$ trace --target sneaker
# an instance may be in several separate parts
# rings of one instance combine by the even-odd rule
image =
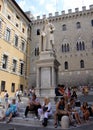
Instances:
[[[35,116],[34,119],[37,119],[37,116]]]
[[[28,117],[24,115],[23,118],[27,118]]]
[[[40,118],[40,121],[43,121],[43,118]]]
[[[43,121],[44,117],[44,115],[41,115],[40,120],[41,121]]]

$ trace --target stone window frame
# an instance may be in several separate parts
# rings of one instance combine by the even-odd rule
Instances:
[[[15,73],[17,72],[17,61],[18,63],[17,59],[13,58],[12,63],[12,72]],[[13,62],[14,60],[15,62],[16,63]]]
[[[1,92],[5,91],[5,89],[6,81],[2,80],[1,81]]]
[[[67,30],[67,26],[68,25],[64,24],[62,26],[62,31],[66,31]]]
[[[22,38],[21,37],[20,49],[21,51],[25,53],[26,51],[26,40]],[[24,48],[23,46],[24,43]]]
[[[9,42],[10,42],[11,32],[11,30],[8,26],[6,29],[6,33],[5,40]]]
[[[81,28],[81,23],[79,22],[76,23],[76,28],[79,29]]]
[[[37,29],[37,35],[40,35],[40,29]]]
[[[23,26],[22,31],[22,33],[25,33],[25,30]]]
[[[85,49],[85,45],[84,41],[77,41],[76,46],[76,50],[79,51],[84,51]]]
[[[80,68],[85,68],[84,60],[81,59],[80,62]]]
[[[23,84],[19,84],[19,88],[23,93],[24,87],[24,85]]]
[[[11,92],[14,93],[15,91],[15,83],[11,83]]]
[[[9,58],[7,54],[3,54],[2,63],[2,69],[7,70],[8,66],[8,58]]]
[[[11,15],[9,13],[7,16],[8,20],[11,20]]]
[[[39,47],[35,47],[35,48],[34,52],[35,56],[39,56]]]
[[[19,73],[22,77],[24,74],[24,68],[25,66],[24,61],[20,60],[20,68]]]
[[[93,18],[91,21],[91,25],[93,28]]]
[[[16,34],[15,33],[14,40],[14,46],[17,47],[18,47],[19,40],[19,36]]]
[[[68,70],[69,66],[68,65],[68,61],[65,61],[64,64],[64,69],[67,70]]]
[[[67,44],[62,44],[61,49],[62,47],[62,52],[64,53],[65,52],[69,52],[70,51],[70,47],[69,43],[65,43]]]

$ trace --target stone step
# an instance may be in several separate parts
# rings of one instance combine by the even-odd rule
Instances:
[[[40,119],[31,118],[27,117],[29,118],[16,117],[12,119],[12,123],[20,124],[24,124],[34,126],[42,126],[42,121],[38,120]],[[54,122],[54,119],[49,119],[48,121],[48,125],[51,126],[53,126]]]
[[[22,113],[25,113],[26,106],[24,106],[24,107],[20,105],[19,110],[19,115],[23,114],[22,115],[24,114]],[[53,113],[55,112],[56,108],[56,106],[54,105],[52,105],[52,109]],[[29,112],[29,114],[31,113],[33,112]]]
[[[29,111],[27,117],[30,118],[34,118],[35,117],[35,113],[33,111]],[[18,117],[22,117],[20,118],[24,117],[24,112],[25,114],[24,110],[22,113],[22,111],[18,113]],[[53,119],[54,117],[54,112],[53,110],[53,115],[49,117],[49,119]]]
[[[26,126],[33,126],[38,127],[42,127],[42,122],[40,120],[33,118],[24,118],[20,117],[17,117],[13,118],[11,123],[19,125],[17,124],[21,124],[22,126],[22,124]],[[48,123],[47,127],[52,128],[54,128],[54,119],[48,119]],[[89,123],[93,123],[93,117],[90,117],[88,123],[89,125]],[[81,125],[86,125],[86,122],[84,122],[80,125],[83,126]],[[57,127],[62,129],[60,125]],[[73,128],[73,126],[70,125],[70,128]],[[74,128],[75,128],[76,127],[74,127]]]
[[[42,122],[40,120],[36,119],[33,117],[24,118],[22,117],[16,117],[11,119],[13,120],[9,123],[12,124],[16,125],[14,124],[18,125],[29,126],[39,127],[42,127]],[[50,128],[54,128],[54,119],[48,119],[48,126],[46,127]],[[88,123],[89,125],[89,123],[93,123],[93,117],[90,117]],[[81,125],[86,125],[86,122],[84,122],[80,125],[83,126]],[[58,128],[62,129],[61,126],[58,126]],[[74,126],[70,126],[71,130],[73,127]],[[6,121],[2,122],[5,123],[5,122]]]

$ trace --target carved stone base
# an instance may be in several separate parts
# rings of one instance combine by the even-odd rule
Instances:
[[[47,96],[45,95],[51,96],[49,95],[54,96],[54,92],[56,85],[57,87],[58,72],[58,68],[60,64],[59,63],[56,59],[53,51],[45,51],[40,53],[40,57],[38,61],[36,62],[37,66],[37,84],[36,82],[37,88],[37,94],[40,96]]]
[[[53,51],[43,51],[40,53],[40,57],[39,60],[42,60],[45,59],[43,60],[48,59],[55,59],[56,57],[55,52]]]

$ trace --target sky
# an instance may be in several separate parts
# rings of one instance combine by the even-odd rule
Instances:
[[[86,9],[89,9],[89,5],[92,5],[93,4],[93,0],[15,0],[23,10],[24,12],[28,11],[32,11],[31,12],[35,18],[38,16],[43,17],[41,16],[46,14],[47,18],[50,12],[51,13],[54,15],[55,15],[55,12],[59,12],[60,15],[61,13],[61,11],[65,10],[66,14],[68,11],[68,9],[72,9],[72,12],[75,12],[75,8],[77,8],[78,6],[79,10],[82,10],[82,6],[86,6]]]

